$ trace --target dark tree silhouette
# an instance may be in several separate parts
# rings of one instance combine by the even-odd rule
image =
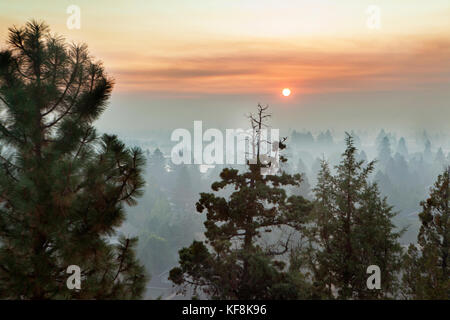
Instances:
[[[401,233],[394,231],[395,228],[391,221],[395,214],[385,200],[380,197],[377,185],[369,182],[369,175],[373,170],[374,162],[370,162],[366,165],[356,159],[357,151],[354,145],[352,136],[347,133],[346,142],[346,148],[341,163],[335,167],[337,173],[333,175],[327,163],[323,161],[318,177],[318,183],[314,190],[316,198],[316,205],[313,211],[313,226],[309,231],[311,235],[311,245],[307,254],[310,258],[316,296],[326,298],[353,299],[372,299],[392,297],[396,293],[397,285],[396,277],[401,265],[401,248],[398,242]],[[382,290],[369,290],[366,285],[367,276],[366,271],[369,265],[377,265],[381,269]]]
[[[262,161],[259,156],[264,159],[261,146],[264,142],[260,133],[264,126],[267,118],[266,107],[259,106],[257,117],[250,116],[254,136],[253,151],[254,161],[248,162],[248,171],[241,173],[234,169],[225,168],[220,175],[221,181],[213,183],[212,188],[215,192],[229,188],[234,191],[228,199],[212,193],[202,193],[197,205],[197,212],[207,211],[205,242],[194,241],[190,247],[180,250],[180,266],[171,270],[169,278],[183,289],[187,286],[192,286],[212,298],[231,299],[294,299],[302,297],[300,280],[285,270],[285,264],[281,259],[282,255],[289,252],[292,232],[301,228],[310,208],[310,203],[300,196],[287,197],[284,187],[301,184],[301,175],[291,175],[284,173],[263,175],[261,171],[271,165]],[[267,245],[259,240],[279,228],[283,231],[281,240]],[[279,148],[284,149],[285,145],[279,141]]]
[[[83,299],[138,298],[143,293],[146,276],[134,256],[135,239],[120,238],[118,244],[112,244],[109,239],[125,219],[124,204],[133,205],[144,183],[141,172],[144,161],[140,149],[128,149],[113,135],[98,136],[92,124],[104,111],[114,83],[105,73],[101,63],[93,63],[85,45],[67,45],[63,38],[51,35],[45,23],[29,22],[22,28],[9,28],[8,48],[0,53],[0,140],[3,144],[0,165],[0,298],[24,299],[77,298]],[[78,265],[81,269],[81,290],[69,290],[66,285],[68,265]]]

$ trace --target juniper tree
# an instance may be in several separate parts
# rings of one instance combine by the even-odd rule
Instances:
[[[124,204],[134,205],[144,183],[141,173],[144,160],[140,149],[129,149],[114,135],[99,135],[92,124],[105,110],[114,83],[106,74],[101,64],[92,60],[85,45],[68,45],[63,38],[51,35],[48,26],[43,23],[29,22],[23,27],[10,27],[7,49],[0,52],[0,140],[3,147],[0,156],[0,297],[16,299],[84,298],[93,299],[120,298],[137,298],[142,295],[146,278],[143,268],[134,257],[135,239],[120,238],[115,245],[110,238],[125,219]],[[81,290],[69,290],[66,285],[67,275],[66,270],[69,265],[78,265],[81,269]]]
[[[425,201],[421,201],[422,211],[419,215],[421,223],[417,245],[410,244],[404,263],[404,273],[403,277],[404,293],[407,298],[422,299],[450,299],[450,191],[450,167],[448,167],[437,179],[434,185],[431,189],[429,198]]]
[[[309,202],[300,196],[287,197],[285,187],[302,183],[300,174],[290,175],[283,172],[276,174],[262,174],[271,164],[263,160],[262,145],[263,141],[261,132],[269,115],[266,112],[267,107],[258,106],[258,115],[250,118],[253,129],[255,152],[255,161],[247,161],[248,170],[241,172],[235,169],[225,168],[220,175],[221,180],[212,184],[212,190],[216,193],[202,193],[196,207],[199,213],[206,211],[205,232],[206,242],[194,241],[190,247],[179,250],[179,266],[171,270],[169,278],[183,289],[191,285],[196,292],[203,293],[212,298],[229,299],[285,299],[302,297],[301,287],[302,279],[296,274],[288,272],[281,256],[289,252],[291,236],[295,231],[300,229],[310,208]],[[282,230],[284,237],[269,243],[264,242],[270,232],[276,232],[277,227]],[[217,193],[228,189],[232,194],[226,198]],[[277,142],[276,147],[285,148],[284,142]],[[281,156],[281,161],[287,160]]]
[[[393,296],[396,288],[396,274],[400,267],[401,248],[397,241],[401,233],[394,231],[394,226],[391,221],[395,214],[390,206],[380,196],[377,185],[369,182],[368,178],[374,167],[374,162],[370,162],[366,165],[361,161],[356,160],[357,150],[354,146],[351,135],[346,136],[346,147],[341,163],[335,167],[336,173],[332,173],[327,163],[323,161],[318,176],[318,182],[315,190],[316,204],[312,214],[311,245],[308,254],[310,260],[316,297],[326,298],[353,299],[361,299],[380,298]],[[368,276],[366,270],[369,265],[378,265],[381,270],[381,290],[368,290],[366,283]]]

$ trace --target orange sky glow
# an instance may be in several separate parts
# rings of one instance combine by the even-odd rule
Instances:
[[[45,20],[54,31],[70,40],[87,43],[93,55],[103,60],[108,72],[116,79],[116,92],[129,92],[211,94],[279,93],[286,85],[298,94],[366,90],[413,90],[449,82],[450,54],[450,4],[446,1],[437,1],[424,7],[423,1],[378,1],[382,14],[382,27],[378,30],[369,30],[365,24],[367,17],[365,11],[370,2],[349,0],[339,5],[332,1],[274,1],[270,0],[216,1],[198,1],[189,5],[182,1],[109,1],[77,1],[81,11],[82,25],[80,30],[68,30],[65,23],[68,16],[65,11],[70,2],[38,1],[3,1],[0,5],[0,40],[6,40],[7,28],[13,25],[21,25],[31,18]]]

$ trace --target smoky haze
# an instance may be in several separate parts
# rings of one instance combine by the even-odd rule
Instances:
[[[245,116],[254,110],[257,103],[270,105],[272,116],[272,126],[279,128],[283,132],[287,132],[291,129],[306,129],[314,131],[330,129],[340,132],[351,130],[362,130],[375,131],[384,128],[400,133],[423,129],[430,131],[448,131],[450,92],[436,88],[432,90],[368,92],[314,94],[304,95],[294,92],[292,97],[285,98],[278,92],[271,95],[204,95],[163,94],[129,94],[119,93],[113,94],[111,105],[96,125],[101,131],[118,133],[125,136],[140,138],[146,138],[151,130],[172,130],[176,128],[191,128],[194,120],[202,120],[205,127],[218,128],[236,128],[248,126]]]
[[[179,141],[170,141],[170,129],[161,127],[161,130],[147,130],[144,137],[138,138],[138,133],[125,139],[126,144],[138,146],[144,150],[147,156],[147,163],[145,179],[147,183],[145,194],[136,207],[130,208],[127,221],[120,230],[126,234],[138,236],[140,240],[138,252],[138,256],[150,273],[154,276],[147,289],[147,297],[169,296],[173,295],[171,284],[166,282],[167,271],[177,264],[177,251],[190,244],[194,240],[204,240],[204,230],[203,223],[205,215],[196,213],[195,204],[201,192],[210,192],[211,183],[219,180],[219,174],[224,167],[231,167],[246,171],[245,165],[224,165],[220,164],[206,167],[198,164],[183,164],[175,165],[170,156],[172,149]],[[441,128],[437,128],[434,132],[418,128],[405,131],[376,128],[376,124],[372,122],[372,128],[348,130],[354,141],[357,152],[357,160],[376,161],[375,169],[368,179],[378,184],[381,194],[398,214],[392,219],[397,230],[406,229],[400,240],[402,246],[415,243],[420,225],[418,214],[420,210],[420,202],[427,197],[431,185],[446,166],[450,165],[450,135]],[[300,195],[313,201],[315,195],[314,191],[322,160],[327,161],[332,169],[342,161],[342,153],[345,149],[344,133],[331,128],[322,130],[316,128],[314,132],[307,129],[289,129],[287,134],[286,164],[282,164],[282,169],[289,173],[300,173],[304,177],[300,187],[288,189],[288,193]],[[183,115],[178,114],[176,120],[185,116],[186,129],[192,131],[194,115],[187,112]],[[231,118],[221,119],[218,114],[210,123],[226,124]],[[248,120],[243,116],[239,120],[237,116],[234,125],[245,127]],[[278,118],[279,109],[272,109],[273,122],[281,122]],[[205,131],[209,120],[203,120],[203,132]],[[223,196],[227,197],[230,193],[224,192]],[[241,109],[240,114],[247,110]],[[210,143],[204,142],[203,146]]]

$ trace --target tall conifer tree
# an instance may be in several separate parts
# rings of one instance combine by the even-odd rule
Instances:
[[[385,199],[381,198],[376,184],[368,182],[369,174],[373,171],[374,163],[370,162],[366,165],[361,161],[356,160],[357,150],[354,146],[352,135],[346,135],[346,148],[341,162],[336,168],[336,174],[333,175],[327,163],[323,161],[315,190],[316,204],[313,214],[314,227],[310,231],[312,235],[312,240],[309,254],[316,296],[324,298],[355,299],[363,299],[392,297],[396,290],[396,274],[400,267],[401,248],[397,241],[400,234],[394,231],[394,226],[391,221],[395,215]],[[377,265],[381,271],[381,290],[367,289],[367,267],[371,265]]]
[[[404,264],[405,267],[403,279],[403,283],[405,290],[405,294],[407,298],[421,299],[450,299],[450,167],[448,167],[437,179],[434,185],[431,189],[429,198],[421,203],[422,211],[419,215],[422,224],[419,233],[417,246],[412,244],[410,246]]]
[[[180,250],[180,266],[171,270],[170,278],[174,283],[183,287],[191,286],[210,297],[225,299],[294,299],[302,297],[301,286],[302,280],[286,270],[282,257],[290,248],[290,235],[289,230],[294,231],[300,229],[310,208],[309,202],[300,196],[287,197],[285,186],[297,185],[301,183],[301,175],[289,175],[285,173],[263,175],[261,171],[267,168],[270,164],[261,162],[259,155],[263,156],[261,144],[265,143],[260,134],[265,125],[267,107],[258,106],[258,115],[251,118],[255,139],[255,163],[248,163],[248,170],[243,172],[233,169],[225,168],[220,175],[221,181],[213,183],[212,188],[215,192],[228,188],[233,192],[228,199],[213,193],[202,193],[197,205],[197,212],[207,211],[205,242],[194,241],[190,247]],[[284,236],[280,240],[267,245],[262,241],[271,232],[276,232],[277,227],[285,230]],[[277,142],[276,147],[284,148],[284,144]]]
[[[62,38],[51,35],[47,26],[43,23],[31,22],[20,28],[9,28],[8,48],[0,53],[0,138],[3,148],[0,157],[0,297],[18,299],[79,298],[83,299],[138,298],[143,294],[146,278],[143,268],[134,257],[135,239],[120,238],[116,245],[109,240],[125,218],[124,204],[134,205],[144,183],[141,173],[144,160],[140,149],[129,149],[113,135],[98,135],[92,124],[106,108],[113,84],[100,63],[93,62],[85,45],[68,45]],[[67,267],[75,264],[81,268],[81,290],[69,290],[66,285]]]

